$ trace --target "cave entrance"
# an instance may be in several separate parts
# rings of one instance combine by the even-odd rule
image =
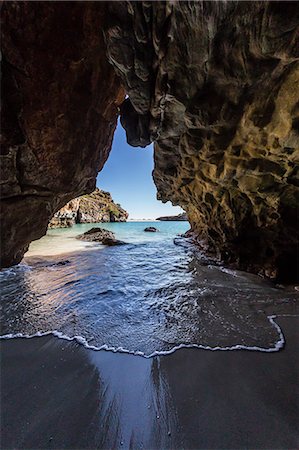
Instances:
[[[180,207],[175,207],[169,202],[164,204],[156,198],[157,191],[153,180],[152,173],[154,168],[153,145],[149,145],[147,148],[131,147],[126,141],[126,137],[125,132],[119,122],[115,132],[111,151],[107,161],[102,170],[98,175],[97,182],[97,188],[110,192],[114,201],[120,204],[129,214],[129,220],[154,220],[161,216],[172,216],[184,213]]]
[[[103,228],[114,233],[117,239],[126,241],[142,239],[149,239],[148,233],[143,233],[144,228],[152,226],[163,229],[161,224],[152,222],[162,216],[176,216],[184,211],[179,207],[175,207],[168,201],[165,205],[157,199],[157,192],[152,175],[154,167],[154,153],[153,144],[145,148],[132,147],[127,144],[125,131],[118,122],[114,137],[111,152],[102,170],[97,177],[97,190],[90,194],[85,195],[71,201],[55,214],[50,223],[47,235],[36,241],[32,242],[26,256],[47,255],[57,255],[66,252],[81,250],[86,243],[78,241],[77,236],[95,227]],[[138,238],[132,231],[129,239],[123,228],[119,228],[119,223],[126,222],[141,222],[137,227]],[[183,225],[177,222],[173,223],[171,231],[176,234],[182,234],[190,227],[186,220]]]

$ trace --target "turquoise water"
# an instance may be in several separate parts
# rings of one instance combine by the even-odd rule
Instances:
[[[175,236],[188,230],[188,222],[129,222],[121,223],[77,225],[70,229],[51,230],[44,238],[33,244],[23,262],[17,266],[0,272],[1,308],[1,334],[3,338],[30,337],[51,333],[63,339],[74,339],[91,349],[102,349],[132,353],[149,357],[158,354],[166,354],[182,347],[197,347],[212,350],[233,350],[244,349],[264,351],[278,351],[284,344],[283,336],[273,317],[273,313],[295,306],[299,294],[276,288],[265,280],[250,274],[228,270],[220,266],[208,264],[199,252],[183,238]],[[125,246],[105,247],[100,244],[87,244],[74,238],[77,235],[95,226],[100,226],[115,232],[117,238],[127,242]],[[160,230],[156,233],[147,233],[143,231],[146,226],[155,226]]]
[[[65,253],[73,251],[90,249],[96,247],[104,247],[100,244],[94,244],[81,241],[74,237],[85,232],[94,227],[102,227],[115,233],[117,239],[130,243],[140,244],[164,242],[169,242],[173,240],[175,236],[186,232],[190,227],[188,222],[170,222],[144,221],[142,222],[108,223],[88,224],[77,224],[70,228],[52,229],[48,231],[47,235],[39,240],[32,243],[26,256],[45,255],[53,255],[61,253]],[[157,233],[148,232],[144,232],[145,227],[153,226],[159,230]]]

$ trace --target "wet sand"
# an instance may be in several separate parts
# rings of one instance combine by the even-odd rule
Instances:
[[[97,448],[118,449],[251,449],[298,449],[298,392],[296,388],[299,371],[298,361],[299,317],[279,317],[276,322],[281,326],[286,339],[286,348],[276,353],[264,353],[249,351],[214,352],[195,349],[183,349],[167,356],[148,359],[130,355],[88,350],[74,342],[69,342],[50,337],[1,341],[1,449],[93,449]]]

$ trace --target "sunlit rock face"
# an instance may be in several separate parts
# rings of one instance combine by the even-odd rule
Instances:
[[[54,214],[54,216],[49,223],[49,228],[60,228],[69,227],[77,223],[89,223],[112,222],[125,222],[128,217],[128,212],[123,209],[120,204],[114,202],[110,193],[96,188],[93,193],[84,195],[69,202],[62,208]]]
[[[126,130],[129,144],[143,146],[155,141],[155,163],[154,178],[160,199],[182,206],[187,213],[191,224],[190,233],[204,250],[217,258],[240,268],[261,273],[287,281],[298,280],[298,254],[299,232],[298,214],[299,196],[299,166],[298,39],[298,4],[293,2],[129,2],[125,4],[110,2],[111,26],[107,27],[106,34],[109,59],[122,79],[129,97],[121,107],[121,121]]]
[[[2,6],[2,25],[1,29],[2,55],[2,84],[3,114],[2,118],[1,177],[2,202],[1,209],[1,240],[2,266],[8,266],[20,261],[30,242],[45,234],[50,217],[71,199],[94,190],[96,176],[108,157],[117,118],[117,107],[123,100],[124,94],[114,70],[108,62],[102,29],[109,21],[105,4],[101,2],[5,2]]]

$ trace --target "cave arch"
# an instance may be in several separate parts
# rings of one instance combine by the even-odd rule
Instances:
[[[298,8],[295,2],[120,2],[60,2],[5,2],[2,7],[2,49],[4,61],[2,68],[3,104],[2,117],[1,180],[1,266],[6,267],[19,262],[31,241],[44,235],[49,218],[67,201],[94,189],[96,176],[107,160],[119,112],[129,140],[134,145],[155,141],[155,162],[154,179],[161,199],[181,205],[188,213],[194,238],[207,252],[239,267],[275,278],[279,275],[282,260],[298,264],[299,229],[297,215],[299,201],[298,174],[299,149],[298,120]],[[123,104],[126,92],[129,97]]]

